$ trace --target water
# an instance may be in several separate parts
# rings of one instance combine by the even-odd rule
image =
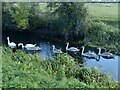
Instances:
[[[14,43],[18,43],[22,42],[24,44],[28,43],[32,43],[35,44],[35,43],[42,48],[41,51],[37,52],[44,58],[48,58],[53,56],[52,47],[53,44],[54,46],[55,44],[56,48],[61,48],[62,51],[65,52],[65,48],[66,46],[65,42],[52,41],[49,39],[50,40],[43,38],[38,38],[34,36],[28,35],[27,37],[22,35],[23,36],[19,35],[12,35],[11,37],[10,35],[10,40],[16,42]],[[101,56],[99,61],[97,61],[93,59],[82,58],[86,61],[86,65],[85,63],[84,67],[96,67],[98,68],[103,72],[111,74],[111,76],[112,76],[114,80],[118,80],[118,75],[119,71],[118,73],[118,68],[120,68],[120,66],[117,64],[120,64],[120,56],[117,56],[116,54],[115,59],[106,59],[102,58]],[[9,35],[3,35],[3,44],[6,44],[7,46],[7,42],[6,37]]]
[[[120,66],[118,64],[120,57],[120,56],[115,56],[115,59],[105,59],[101,57],[100,58],[100,59],[101,60],[97,61],[93,59],[88,59],[84,58],[86,61],[85,67],[96,67],[100,69],[103,73],[107,73],[111,75],[113,78],[113,79],[118,81],[118,68],[120,68]]]

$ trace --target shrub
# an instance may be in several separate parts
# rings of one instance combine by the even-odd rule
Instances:
[[[2,69],[3,73],[2,80],[2,87],[5,88],[96,88],[100,87],[102,88],[106,87],[107,88],[118,88],[118,83],[117,81],[113,81],[111,77],[109,75],[101,73],[98,69],[94,69],[90,68],[80,67],[78,63],[76,63],[75,59],[70,56],[67,54],[62,54],[55,57],[57,58],[45,60],[39,55],[37,54],[32,54],[26,53],[22,51],[16,51],[14,54],[11,49],[4,47],[3,46],[2,53]]]

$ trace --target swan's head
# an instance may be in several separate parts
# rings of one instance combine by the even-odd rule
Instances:
[[[9,40],[9,37],[6,38]]]
[[[55,49],[55,45],[52,45],[52,48]]]
[[[69,45],[69,42],[65,43],[68,45]]]
[[[101,48],[99,47],[96,49],[101,50]]]

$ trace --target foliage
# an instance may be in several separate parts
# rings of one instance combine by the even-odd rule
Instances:
[[[58,25],[57,29],[61,30],[64,34],[66,37],[67,35],[66,40],[68,37],[69,34],[71,40],[74,40],[72,39],[76,40],[74,36],[78,37],[78,36],[81,34],[79,33],[84,34],[84,30],[85,30],[87,26],[86,23],[86,19],[87,11],[85,7],[84,8],[84,3],[67,2],[62,3],[64,2],[60,3],[49,3],[47,7],[50,7],[53,12],[52,12],[54,17],[57,17],[58,22],[57,25],[58,23],[57,27]],[[54,23],[53,26],[54,27],[55,27]]]
[[[4,29],[5,27],[5,29],[9,27],[10,30],[12,27],[16,27],[17,26],[13,24],[11,15],[12,14],[8,13],[10,9],[11,5],[8,3],[4,3],[1,5],[3,5],[2,9],[3,7],[2,12],[2,25]]]
[[[29,29],[32,30],[30,29],[43,28],[48,27],[48,22],[50,18],[49,19],[50,13],[49,11],[46,7],[45,9],[46,3],[30,3],[31,7],[30,9],[29,22]]]
[[[63,79],[65,76],[65,72],[64,68],[65,70],[65,65],[60,65],[62,66],[59,66],[56,76],[56,80],[63,80]]]
[[[0,45],[0,87],[2,87],[2,47]]]
[[[106,48],[111,49],[114,51],[120,52],[117,48],[119,48],[118,46],[118,42],[120,35],[119,37],[119,32],[118,28],[115,28],[109,25],[108,25],[101,21],[97,21],[96,23],[96,21],[92,21],[90,27],[87,32],[85,40],[86,44],[100,46],[102,46]]]
[[[12,16],[12,18],[15,18],[12,20],[15,20],[13,21],[17,23],[17,27],[21,29],[25,29],[28,28],[29,24],[28,19],[30,7],[29,3],[19,3],[17,4],[16,5],[17,5],[15,9],[15,11],[12,11],[11,9],[12,14],[11,12]],[[14,4],[14,5],[15,5],[15,4]]]
[[[10,28],[11,28],[15,27],[20,30],[23,29],[35,29],[39,27],[42,27],[47,26],[47,23],[46,23],[48,19],[44,15],[46,15],[42,10],[41,12],[41,8],[38,7],[40,6],[39,3],[28,3],[22,2],[20,3],[3,3],[3,17],[6,17],[4,18],[3,19],[4,22],[3,23],[4,28],[6,25],[6,28],[9,24]],[[41,15],[42,13],[43,15]]]
[[[37,53],[35,54],[26,53],[22,51],[17,50],[14,54],[11,49],[4,47],[3,46],[2,53],[2,69],[3,73],[2,82],[2,87],[5,88],[118,88],[118,82],[112,80],[112,79],[109,75],[101,73],[98,69],[87,68],[81,67],[79,65],[72,57],[67,54],[62,54],[57,56],[56,58],[52,59],[45,60],[39,55]]]
[[[117,6],[120,4],[114,3],[85,3],[65,2],[59,2],[55,3],[49,2],[51,3],[3,3],[3,16],[2,14],[3,20],[2,24],[3,26],[3,30],[9,29],[14,30],[14,29],[18,30],[25,29],[31,30],[35,30],[39,31],[40,28],[46,28],[51,30],[42,31],[41,29],[40,33],[41,32],[46,35],[46,33],[55,38],[65,38],[65,40],[70,41],[76,41],[77,43],[80,42],[80,43],[85,41],[84,45],[85,44],[90,45],[102,46],[106,48],[111,49],[116,52],[120,52],[120,48],[119,44],[120,40],[120,36],[118,27],[119,23],[118,16],[118,10]]]
[[[27,29],[29,25],[28,20],[29,12],[30,8],[30,4],[29,3],[25,3],[21,2],[22,3],[5,3],[5,7],[4,8],[5,10],[3,11],[8,12],[9,15],[10,13],[12,20],[12,22],[15,22],[18,28],[21,29]]]

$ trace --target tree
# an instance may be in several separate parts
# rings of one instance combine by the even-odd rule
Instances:
[[[13,21],[9,23],[14,23],[14,25],[16,25],[18,29],[27,29],[29,25],[28,21],[28,17],[30,13],[29,13],[31,5],[30,7],[30,3],[20,2],[22,3],[4,3],[3,6],[3,13],[4,15],[2,16],[7,15],[7,16],[4,17],[6,17],[8,16],[8,18],[11,18],[9,19]],[[6,18],[4,20],[7,20]],[[8,20],[7,22],[5,23],[9,22]]]
[[[84,36],[84,32],[86,28],[86,21],[87,11],[85,7],[84,8],[84,3],[69,2],[65,2],[63,3],[49,3],[48,6],[53,12],[52,12],[54,16],[56,16],[57,17],[59,22],[60,22],[59,25],[59,29],[62,30],[67,40],[68,38],[68,37],[73,40],[74,40],[78,39],[76,37],[80,38],[79,35],[82,36]]]
[[[25,3],[24,2],[15,4],[14,3],[15,11],[13,11],[14,9],[12,9],[12,19],[13,17],[14,19],[13,18],[14,22],[16,22],[18,28],[21,29],[27,29],[29,25],[28,21],[28,17],[30,13],[29,14],[30,8],[31,7],[29,3]]]
[[[9,27],[10,30],[12,26],[13,27],[15,28],[15,27],[12,21],[11,12],[10,14],[11,4],[9,3],[2,3],[2,9],[3,7],[2,12],[2,21],[3,31],[5,28],[5,30]]]

